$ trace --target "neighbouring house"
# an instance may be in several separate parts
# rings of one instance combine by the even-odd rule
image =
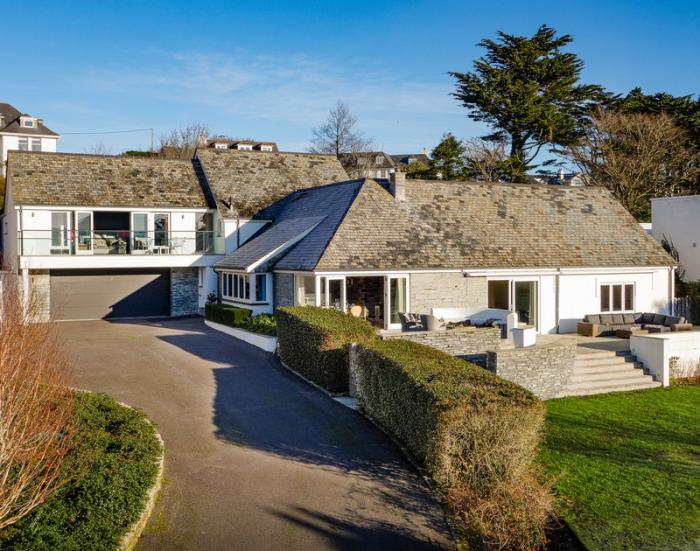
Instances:
[[[395,170],[396,166],[391,156],[381,151],[375,151],[371,152],[359,152],[340,155],[340,160],[347,173],[355,177],[363,177],[377,179],[388,179]]]
[[[652,212],[651,234],[660,244],[665,240],[672,244],[678,253],[679,262],[684,271],[684,281],[700,281],[700,195],[687,196],[656,198],[651,200]]]
[[[428,167],[430,163],[430,159],[425,149],[422,153],[412,154],[394,154],[390,156],[393,161],[396,168],[401,171],[405,172],[409,166],[417,162],[421,163]]]
[[[222,136],[219,136],[206,140],[205,147],[217,149],[232,149],[244,151],[278,152],[277,144],[273,142],[258,141],[246,139],[233,139]]]
[[[9,150],[30,151],[40,151],[55,152],[57,143],[60,136],[45,126],[43,119],[32,116],[21,112],[8,103],[0,103],[0,150],[2,154],[2,175],[5,175],[7,158]]]
[[[674,293],[674,261],[606,190],[597,187],[575,188],[538,185],[406,180],[404,173],[393,173],[390,182],[378,182],[367,178],[338,182],[269,197],[257,196],[254,207],[247,197],[247,190],[230,186],[231,202],[241,201],[249,207],[245,216],[262,225],[262,230],[214,266],[219,275],[219,292],[223,302],[270,313],[275,306],[312,305],[354,310],[385,329],[400,328],[400,312],[430,313],[434,308],[456,307],[477,311],[491,308],[516,311],[521,321],[536,327],[538,333],[575,332],[579,321],[588,313],[667,312]],[[273,281],[272,296],[256,296],[257,281]]]
[[[204,148],[191,161],[169,160],[139,157],[23,152],[9,152],[5,208],[1,217],[5,262],[17,270],[25,287],[37,304],[36,317],[63,320],[191,315],[200,312],[210,293],[217,291],[217,279],[212,266],[252,236],[265,224],[252,215],[274,199],[304,188],[347,177],[336,158],[331,156]],[[257,292],[272,297],[259,284]]]

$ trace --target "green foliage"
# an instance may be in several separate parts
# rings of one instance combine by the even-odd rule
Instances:
[[[462,142],[450,133],[446,133],[443,137],[440,143],[431,151],[430,172],[437,177],[439,173],[440,179],[451,180],[463,177],[465,168],[464,159],[465,148]]]
[[[529,406],[539,402],[530,392],[515,384],[500,378],[485,369],[448,355],[436,349],[409,341],[396,339],[375,341],[364,344],[357,349],[358,385],[362,389],[358,400],[365,410],[404,444],[421,464],[431,467],[435,460],[435,440],[443,414],[448,410],[465,406],[475,411],[495,403],[505,403]]]
[[[376,338],[376,331],[369,323],[361,319],[352,317],[334,309],[326,309],[308,306],[278,308],[276,312],[279,352],[281,358],[289,367],[330,392],[337,393],[348,392],[348,345],[353,342],[366,342]]]
[[[689,319],[695,324],[700,324],[700,280],[697,281],[689,282],[681,281],[677,283],[676,291],[678,296],[683,297],[689,297],[690,301],[690,312]]]
[[[561,50],[573,41],[570,35],[557,36],[554,29],[543,24],[531,38],[498,32],[498,41],[485,39],[478,44],[486,50],[486,55],[474,62],[474,71],[469,73],[451,72],[456,81],[456,90],[452,95],[468,109],[470,118],[491,125],[495,131],[486,139],[508,140],[510,144],[508,171],[511,181],[521,182],[525,180],[527,170],[536,166],[532,164],[544,144],[569,145],[575,141],[592,105],[606,98],[601,86],[578,84],[583,63],[576,55]]]
[[[83,393],[76,393],[74,415],[76,424],[75,447],[68,455],[63,469],[66,484],[44,504],[0,534],[0,550],[112,550],[117,549],[120,540],[139,517],[146,503],[148,491],[154,483],[158,472],[157,462],[162,450],[154,429],[142,412],[120,405],[108,396]]]
[[[4,208],[5,194],[6,181],[4,176],[0,175],[0,209]]]
[[[142,157],[154,157],[152,158],[158,157],[158,153],[156,152],[149,151],[131,150],[127,150],[122,153],[123,156]]]
[[[357,347],[352,364],[360,406],[398,440],[422,464],[437,483],[452,510],[462,520],[465,537],[478,548],[484,545],[496,549],[535,549],[544,543],[544,527],[551,513],[552,497],[548,488],[539,481],[539,473],[535,460],[544,421],[544,412],[540,401],[528,391],[485,370],[430,347],[403,340],[372,341]]]
[[[428,179],[432,178],[430,167],[425,163],[421,161],[415,161],[406,166],[406,177],[412,179]]]
[[[700,425],[700,385],[690,385],[653,390],[608,394],[585,398],[569,398],[547,401],[547,432],[541,460],[551,474],[557,478],[557,492],[562,497],[558,507],[561,515],[588,549],[633,549],[641,551],[663,549],[696,549],[700,538],[700,470],[698,464],[700,453],[700,438],[698,432]]]
[[[241,329],[255,333],[270,336],[276,336],[276,324],[274,316],[267,314],[253,315],[251,310],[221,304],[207,303],[205,306],[205,318],[211,321],[232,327]]]

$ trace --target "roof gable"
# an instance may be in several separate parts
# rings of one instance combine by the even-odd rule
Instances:
[[[193,208],[209,208],[203,189],[191,161],[177,161],[138,157],[9,151],[7,173],[12,183],[13,202],[17,205],[55,205],[116,207]]]
[[[306,189],[337,181],[345,180],[347,175],[335,156],[300,153],[286,153],[206,148],[196,151],[217,205],[224,217],[233,217],[252,218],[261,211],[295,191]]]

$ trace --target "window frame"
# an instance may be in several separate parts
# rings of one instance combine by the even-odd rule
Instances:
[[[222,299],[226,301],[250,304],[268,304],[267,296],[269,296],[267,283],[268,281],[267,272],[258,273],[230,272],[221,272],[221,281],[220,286]],[[263,300],[257,300],[258,292],[256,286],[260,280],[263,282],[262,289]]]
[[[22,127],[29,128],[35,128],[36,126],[36,124],[34,120],[32,119],[23,119],[22,122]]]
[[[636,282],[605,282],[599,284],[599,304],[601,313],[634,313],[636,305]],[[619,288],[620,295],[619,298],[619,309],[615,309],[616,295],[615,288]],[[628,304],[628,295],[627,291],[630,286],[632,288],[631,295],[631,305]],[[603,303],[607,292],[607,309],[605,309]],[[603,290],[607,287],[607,291]]]
[[[18,150],[21,151],[30,151],[30,142],[28,137],[21,137],[19,138],[18,139]]]

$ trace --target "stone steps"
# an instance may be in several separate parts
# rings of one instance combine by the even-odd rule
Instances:
[[[572,375],[564,389],[559,393],[558,397],[567,396],[580,396],[612,392],[645,389],[659,387],[660,383],[654,381],[652,377],[646,373],[641,362],[636,361],[636,357],[632,355],[627,351],[592,350],[580,347],[577,352]]]

